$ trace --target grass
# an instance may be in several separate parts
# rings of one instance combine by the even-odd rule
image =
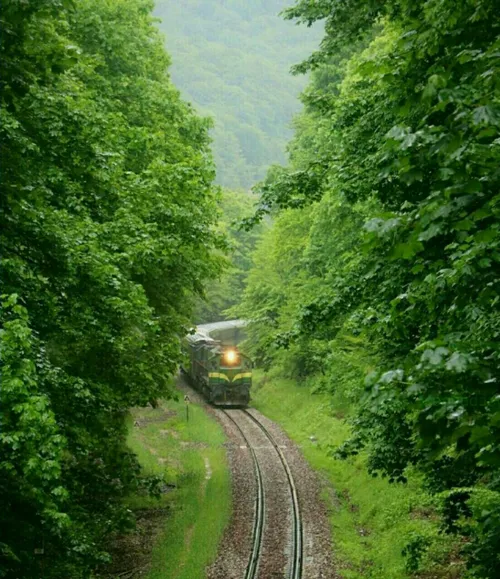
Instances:
[[[128,442],[131,449],[138,455],[140,463],[147,474],[163,474],[168,484],[175,485],[174,490],[163,496],[159,503],[154,498],[132,497],[130,507],[137,509],[155,505],[169,507],[169,513],[152,552],[151,567],[146,579],[200,579],[205,577],[205,568],[215,559],[218,546],[231,512],[231,497],[229,472],[223,443],[225,439],[221,427],[198,406],[191,403],[189,410],[189,422],[186,421],[184,402],[162,401],[159,408],[134,410],[130,433]]]
[[[417,565],[419,573],[412,576],[431,578],[459,578],[462,568],[460,562],[454,563],[449,558],[454,549],[449,538],[439,533],[439,519],[432,506],[431,498],[422,490],[419,478],[410,476],[407,484],[390,484],[387,480],[371,477],[365,469],[366,459],[363,455],[343,461],[331,457],[329,448],[343,442],[348,435],[348,427],[335,406],[332,406],[332,397],[326,394],[311,395],[310,389],[275,375],[267,376],[256,370],[254,380],[253,405],[281,425],[291,438],[299,444],[305,457],[314,469],[320,471],[327,483],[324,494],[331,507],[331,525],[335,559],[338,572],[346,579],[401,579],[411,576],[406,568],[402,551],[406,544],[417,537],[425,537],[431,546]]]

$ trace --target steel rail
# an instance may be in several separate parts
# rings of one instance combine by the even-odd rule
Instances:
[[[289,579],[301,579],[302,575],[303,557],[303,546],[302,527],[298,495],[292,473],[285,456],[273,437],[263,424],[246,409],[240,410],[247,415],[251,420],[259,426],[276,450],[280,458],[287,476],[291,492],[293,511],[293,533],[292,558]]]
[[[254,525],[252,535],[252,550],[246,570],[245,575],[245,579],[253,579],[257,577],[258,565],[260,556],[264,518],[264,490],[260,466],[255,451],[241,428],[231,415],[226,410],[220,409],[234,424],[239,431],[252,455],[257,486],[257,494],[255,504],[255,510]]]

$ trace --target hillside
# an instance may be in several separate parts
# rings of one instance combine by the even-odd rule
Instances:
[[[301,108],[297,96],[306,84],[306,77],[293,77],[289,72],[290,66],[304,59],[316,46],[320,36],[320,28],[308,29],[284,20],[277,14],[290,3],[286,0],[255,0],[251,4],[244,0],[184,0],[180,2],[172,0],[157,0],[156,15],[161,19],[160,28],[166,36],[166,44],[173,61],[171,71],[174,83],[180,88],[183,96],[194,103],[200,112],[212,116],[215,122],[213,133],[218,182],[226,187],[247,189],[264,176],[267,167],[274,163],[283,163],[286,144],[291,135],[290,122],[293,115]]]

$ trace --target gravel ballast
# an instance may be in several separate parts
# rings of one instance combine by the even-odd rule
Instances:
[[[311,468],[296,445],[288,437],[278,425],[253,408],[248,411],[263,424],[283,451],[293,476],[299,497],[303,534],[303,579],[338,579],[339,575],[334,570],[332,545],[327,506],[321,498],[323,486],[318,475]]]

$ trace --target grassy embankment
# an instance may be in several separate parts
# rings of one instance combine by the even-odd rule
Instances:
[[[128,443],[131,449],[137,454],[145,472],[149,474],[164,474],[167,483],[175,485],[174,490],[166,494],[159,500],[142,497],[133,497],[130,505],[133,510],[151,507],[168,507],[168,514],[152,552],[151,567],[146,579],[200,579],[205,576],[204,568],[215,559],[219,542],[229,518],[231,506],[230,481],[225,451],[222,445],[225,439],[221,427],[199,405],[191,404],[189,410],[189,422],[187,422],[184,402],[162,401],[159,409],[134,409]]]
[[[391,484],[385,479],[371,477],[366,470],[366,459],[363,455],[343,461],[331,457],[330,449],[343,442],[348,435],[348,427],[343,419],[345,409],[341,400],[336,402],[330,395],[322,394],[311,395],[310,388],[279,377],[279,373],[276,369],[268,376],[256,370],[252,404],[266,415],[280,424],[294,441],[299,444],[308,462],[325,476],[334,492],[325,490],[325,498],[332,507],[331,518],[334,553],[338,572],[346,579],[402,579],[408,577],[451,579],[461,577],[462,565],[453,555],[455,549],[449,538],[439,533],[439,518],[433,506],[431,497],[422,490],[420,482],[416,476],[410,476],[407,484]],[[415,557],[409,559],[409,566],[413,561],[418,567],[413,576],[407,567],[401,551],[411,540],[415,546],[414,553],[418,556],[419,545],[430,544],[428,551],[422,558],[419,565]]]

